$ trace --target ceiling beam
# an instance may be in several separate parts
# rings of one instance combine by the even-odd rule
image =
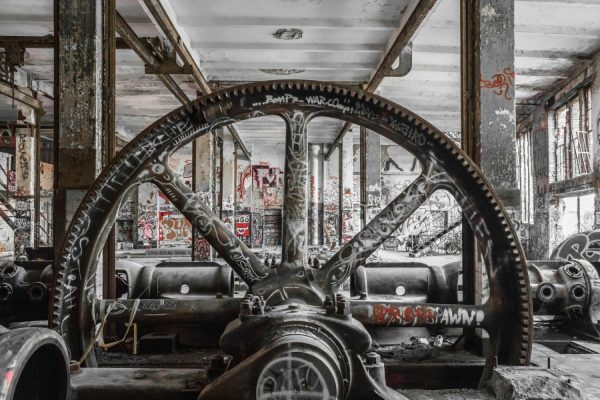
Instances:
[[[277,61],[270,61],[240,62],[236,63],[231,61],[212,61],[203,63],[204,69],[214,69],[218,70],[225,69],[248,70],[277,69],[296,70],[296,69],[309,70],[329,70],[338,71],[341,67],[345,70],[355,70],[372,71],[374,67],[375,62],[344,62],[340,60],[334,61],[313,61],[301,62],[287,61],[283,58]]]
[[[55,37],[52,35],[46,35],[44,36],[0,36],[0,47],[5,47],[11,45],[19,45],[25,48],[54,48],[55,41]],[[116,38],[116,49],[129,49],[130,47],[123,38]]]
[[[215,52],[226,51],[242,51],[246,52],[259,50],[264,51],[277,51],[278,53],[288,51],[298,52],[317,53],[323,52],[328,53],[335,52],[370,53],[381,54],[385,49],[384,45],[369,43],[320,43],[300,41],[284,40],[276,42],[207,42],[199,40],[191,41],[190,46],[195,49],[201,49]]]
[[[403,48],[407,46],[419,27],[436,3],[436,0],[420,0],[412,12],[404,25],[399,31],[394,41],[383,58],[366,86],[365,90],[369,92],[373,92],[383,80],[385,73],[393,64],[398,57]],[[346,133],[350,128],[352,123],[346,122],[336,137],[325,156],[325,159],[328,160],[336,149]]]
[[[381,31],[390,31],[398,28],[397,21],[390,19],[366,18],[325,18],[319,17],[305,18],[296,18],[291,15],[284,17],[237,17],[199,18],[191,13],[178,17],[178,25],[193,28],[220,28],[227,27],[246,28],[267,27],[272,30],[275,27],[294,27],[302,29],[320,29],[331,30],[348,29]]]
[[[165,10],[160,0],[144,0],[143,2],[150,18],[155,22],[158,27],[164,34],[167,39],[172,45],[183,62],[192,67],[192,77],[204,95],[210,94],[214,91],[204,76],[191,52],[183,42],[177,28]],[[235,142],[237,142],[245,156],[250,160],[250,154],[245,144],[234,126],[230,125],[226,127],[228,128]]]
[[[21,91],[16,87],[10,85],[0,80],[0,94],[5,95],[21,103],[26,105],[31,108],[43,113],[43,105],[41,101]]]
[[[116,11],[116,29],[121,37],[140,58],[146,65],[155,66],[160,65],[159,61],[152,53],[141,39],[135,33],[120,14]],[[190,101],[186,94],[170,75],[164,74],[157,74],[156,76],[160,79],[167,88],[183,105]]]
[[[524,24],[515,24],[515,34],[530,34],[548,36],[561,36],[585,38],[596,39],[600,36],[600,30],[594,27],[581,26],[569,26],[547,25],[532,23],[528,23]],[[427,28],[429,30],[448,30],[457,31],[460,27],[459,21],[454,20],[437,20],[429,24]]]
[[[581,51],[557,50],[523,50],[515,49],[515,58],[536,58],[552,60],[557,60],[561,59],[568,60],[577,60],[586,61],[592,59],[593,54],[580,52]],[[418,53],[432,53],[436,55],[440,54],[455,55],[460,55],[460,46],[430,45],[413,45],[413,54]]]

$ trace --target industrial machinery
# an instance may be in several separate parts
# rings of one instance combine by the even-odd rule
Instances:
[[[533,306],[553,310],[567,308],[570,316],[598,308],[597,276],[586,262],[536,267],[536,302],[532,302],[529,271],[514,231],[505,211],[478,168],[451,140],[418,116],[378,96],[350,88],[311,81],[274,81],[232,87],[196,100],[168,114],[137,136],[105,169],[87,193],[73,219],[54,276],[50,326],[61,337],[42,329],[48,343],[42,354],[18,344],[29,328],[20,328],[0,334],[3,351],[2,374],[11,376],[0,389],[5,398],[25,399],[18,390],[27,379],[29,390],[46,399],[64,399],[62,388],[54,394],[44,390],[43,382],[28,379],[25,367],[36,354],[55,363],[56,370],[66,371],[66,359],[71,360],[71,374],[58,372],[61,388],[69,386],[73,399],[159,399],[163,398],[232,399],[405,399],[397,390],[409,387],[434,387],[437,379],[455,380],[457,385],[485,387],[497,365],[528,365],[531,348]],[[211,210],[170,169],[167,157],[181,146],[224,125],[267,115],[280,116],[286,128],[286,154],[282,249],[278,263],[266,265],[235,236]],[[422,174],[333,256],[321,263],[307,263],[307,126],[314,117],[336,118],[364,126],[405,148],[421,161]],[[158,266],[147,270],[121,264],[126,283],[119,299],[99,299],[96,294],[97,261],[120,204],[129,189],[141,182],[153,182],[207,240],[231,270],[214,265]],[[486,278],[487,295],[478,299],[469,283],[476,271],[476,264],[453,265],[445,269],[416,264],[383,266],[367,265],[367,260],[428,197],[441,188],[453,194],[478,241]],[[124,323],[166,327],[175,324],[189,327],[181,339],[191,346],[194,331],[212,330],[218,333],[220,351],[191,353],[197,364],[184,370],[165,358],[154,359],[153,367],[106,368],[105,353],[95,347],[107,325]],[[437,352],[447,354],[436,360],[436,366],[395,362],[393,348],[415,328],[424,336],[432,336]],[[480,357],[466,351],[459,354],[472,360],[467,375],[451,360],[460,343],[480,342]],[[231,269],[248,288],[247,293],[232,293]],[[458,340],[448,343],[438,336],[456,333]],[[351,293],[339,290],[351,278]],[[214,281],[210,284],[194,272],[204,268],[203,276]],[[164,285],[151,295],[144,290]],[[596,313],[590,313],[590,323],[597,323]],[[174,273],[167,281],[156,278]]]

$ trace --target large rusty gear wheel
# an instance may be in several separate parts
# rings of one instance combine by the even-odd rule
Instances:
[[[417,321],[422,326],[440,325],[484,328],[489,332],[491,344],[487,362],[513,365],[528,364],[531,347],[532,317],[528,277],[523,253],[507,215],[481,172],[467,156],[445,135],[415,114],[383,98],[356,89],[313,81],[271,81],[228,88],[193,101],[168,114],[146,129],[124,148],[98,178],[84,198],[75,215],[68,231],[59,262],[51,316],[52,325],[67,341],[73,358],[79,358],[94,336],[92,309],[97,261],[121,200],[129,188],[143,181],[153,182],[189,220],[248,285],[253,293],[280,303],[290,299],[321,306],[327,296],[334,296],[340,286],[435,190],[446,189],[455,196],[478,239],[490,282],[490,299],[483,305],[432,304],[412,305],[416,309],[429,307],[433,311]],[[277,269],[267,268],[175,175],[166,162],[168,155],[193,139],[224,125],[266,115],[280,115],[286,125],[286,165],[285,178],[282,263]],[[371,222],[320,269],[312,269],[306,265],[306,179],[307,123],[316,116],[336,118],[364,126],[404,147],[420,160],[423,172]],[[357,302],[357,314],[376,320],[374,304]],[[87,359],[88,366],[96,363],[92,353]],[[462,315],[466,317],[448,319],[448,315]],[[402,318],[397,318],[397,325],[402,325]]]

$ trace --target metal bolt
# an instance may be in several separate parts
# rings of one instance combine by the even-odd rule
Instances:
[[[350,310],[349,303],[343,298],[339,300],[338,299],[337,310],[338,314],[343,315],[350,315]]]
[[[251,315],[252,313],[252,302],[249,300],[244,300],[241,302],[241,306],[240,315]]]
[[[381,358],[379,354],[375,352],[371,352],[366,354],[366,361],[368,365],[375,365],[380,363],[381,362]]]

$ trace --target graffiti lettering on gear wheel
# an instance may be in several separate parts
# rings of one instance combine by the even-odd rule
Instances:
[[[274,359],[264,367],[258,378],[256,389],[256,399],[260,400],[307,399],[332,400],[337,399],[336,392],[329,387],[336,381],[326,378],[316,365],[308,360],[288,354],[288,355]]]
[[[90,215],[109,215],[114,203],[114,194],[122,191],[140,168],[147,162],[149,157],[160,150],[175,137],[184,140],[188,138],[199,129],[208,128],[209,124],[199,127],[192,124],[195,119],[190,113],[181,110],[181,115],[185,117],[179,123],[173,124],[165,123],[155,131],[146,133],[148,140],[137,141],[137,146],[129,151],[126,159],[118,168],[114,166],[110,169],[104,171],[97,185],[87,194],[82,203],[82,211],[75,218],[75,228],[70,231],[66,241],[66,248],[71,249],[62,254],[60,269],[63,274],[67,270],[68,286],[64,283],[57,288],[57,297],[61,297],[62,301],[55,303],[54,316],[59,316],[61,320],[54,320],[53,323],[63,337],[68,333],[67,327],[69,323],[70,314],[68,310],[76,308],[77,300],[77,288],[84,285],[82,281],[82,261],[86,263],[91,260],[81,260],[82,254],[87,254],[89,246],[97,236],[88,234],[93,225],[90,221]],[[60,291],[68,291],[66,295],[61,294]],[[94,276],[94,272],[89,275]]]
[[[440,185],[449,182],[449,178],[443,170],[432,164],[399,195],[390,203],[360,232],[351,240],[343,246],[323,268],[328,270],[327,281],[334,285],[341,285],[357,267],[366,263],[368,257],[380,247],[384,242],[388,238],[423,204]]]
[[[413,124],[408,124],[403,120],[396,119],[392,116],[385,118],[377,112],[366,106],[360,101],[353,100],[346,98],[322,96],[307,96],[300,98],[290,94],[283,94],[285,95],[275,97],[270,95],[266,95],[263,101],[254,102],[251,107],[257,107],[269,104],[285,104],[304,103],[308,105],[324,106],[332,108],[346,114],[352,114],[358,117],[376,121],[382,124],[387,124],[396,132],[405,137],[419,146],[424,146],[427,141],[426,136]]]
[[[557,246],[551,255],[551,259],[563,259],[567,260],[574,259],[585,259],[590,262],[600,262],[600,230],[593,230],[593,231],[576,234],[566,239]]]
[[[312,116],[299,111],[281,113],[286,125],[286,145],[284,179],[284,205],[282,238],[283,256],[282,262],[303,263],[307,236],[306,228],[307,202],[308,158],[308,139],[307,126]]]
[[[489,280],[494,304],[509,305],[493,311],[501,322],[494,326],[489,357],[497,356],[500,363],[527,364],[530,352],[531,304],[525,265],[513,231],[503,209],[489,189],[477,168],[440,132],[412,113],[386,100],[361,91],[315,82],[286,81],[243,85],[199,98],[166,116],[140,134],[111,162],[86,195],[70,226],[60,262],[53,308],[53,326],[63,334],[75,358],[83,353],[82,344],[93,342],[95,333],[92,317],[90,293],[97,266],[96,260],[102,247],[97,240],[104,238],[112,224],[113,212],[128,189],[152,175],[174,206],[195,225],[204,226],[212,235],[203,235],[238,275],[249,281],[264,276],[264,280],[250,286],[268,297],[291,284],[304,283],[310,278],[312,285],[297,285],[299,290],[289,291],[289,297],[302,299],[312,305],[320,305],[322,294],[335,294],[341,281],[376,249],[376,245],[389,237],[410,212],[420,206],[434,188],[438,166],[447,173],[449,182],[439,187],[452,186],[452,194],[461,193],[460,204],[478,236],[483,236]],[[285,230],[274,239],[284,238],[282,260],[287,259],[293,268],[280,262],[276,272],[269,269],[231,232],[196,198],[187,186],[146,168],[155,159],[167,160],[168,155],[190,141],[223,124],[258,117],[265,113],[286,117],[286,152],[292,153],[285,171],[285,184],[294,183],[284,203],[284,222],[278,215],[269,222],[274,234],[280,226]],[[365,126],[417,155],[424,166],[422,175],[380,214],[329,262],[309,276],[296,268],[298,262],[304,263],[306,230],[307,188],[300,192],[298,183],[306,183],[306,159],[298,154],[306,151],[306,120],[317,114]],[[459,320],[470,322],[472,306],[430,304],[431,307],[452,308],[453,314],[447,314],[448,324],[457,319],[456,311],[460,307],[469,312]],[[326,369],[303,353],[298,355],[315,363],[328,384],[331,380]],[[266,379],[277,391],[287,386]],[[310,96],[317,96],[322,105],[305,101]],[[440,324],[444,324],[443,311],[436,310]],[[93,366],[95,354],[91,351],[88,362]],[[410,316],[403,309],[400,317],[406,319]],[[341,395],[328,388],[330,396]],[[313,379],[304,384],[314,388]],[[264,220],[266,233],[267,221],[268,210]],[[295,213],[299,220],[288,218]]]
[[[160,163],[155,163],[150,167],[149,178],[184,216],[190,221],[202,236],[210,242],[219,254],[227,256],[231,266],[248,284],[266,278],[268,274],[257,270],[254,266],[264,266],[249,249],[239,242],[235,234],[225,227],[223,222],[201,199],[203,193],[195,193],[179,179],[171,168]]]

